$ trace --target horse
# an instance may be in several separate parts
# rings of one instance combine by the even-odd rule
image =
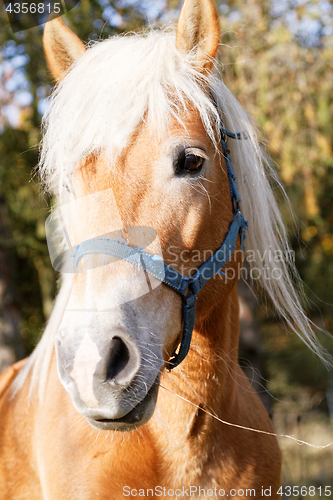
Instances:
[[[120,499],[124,497],[203,498],[281,497],[281,455],[270,418],[238,363],[239,317],[237,282],[245,252],[251,252],[262,286],[291,329],[303,337],[310,347],[320,353],[310,323],[303,311],[293,283],[294,263],[274,258],[274,251],[285,255],[289,248],[283,223],[269,183],[273,170],[258,141],[258,130],[214,69],[219,45],[219,19],[214,0],[185,0],[176,27],[114,37],[86,47],[58,16],[45,24],[44,47],[49,68],[57,83],[44,122],[39,169],[43,183],[56,198],[59,216],[53,218],[62,235],[62,248],[56,251],[63,279],[49,323],[33,354],[4,371],[0,378],[0,497],[7,500]]]

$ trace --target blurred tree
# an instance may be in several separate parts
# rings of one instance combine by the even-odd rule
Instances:
[[[221,16],[221,62],[224,66],[224,81],[246,109],[263,127],[268,147],[279,168],[279,173],[295,213],[294,219],[280,191],[276,190],[282,211],[289,228],[299,270],[311,302],[306,309],[315,323],[333,330],[333,265],[333,159],[333,2],[324,0],[283,0],[216,0]],[[38,27],[13,34],[3,8],[0,12],[0,340],[0,368],[25,353],[17,339],[20,329],[27,354],[31,351],[50,313],[56,286],[46,248],[44,224],[50,200],[41,193],[32,173],[38,158],[38,143],[40,139],[40,120],[53,84],[45,63],[42,46],[42,28]],[[326,410],[325,390],[332,408],[332,381],[323,366],[297,337],[287,335],[270,309],[268,319],[264,319],[266,311],[240,286],[243,303],[241,356],[245,351],[254,367],[267,374],[275,396],[308,411],[315,407]],[[181,4],[179,0],[83,0],[65,16],[71,27],[86,43],[129,30],[135,31],[148,24],[151,18],[157,24],[176,19]],[[331,477],[327,472],[320,472],[324,485],[328,485]],[[332,340],[322,336],[323,343],[332,348]],[[266,383],[253,371],[256,384]],[[327,463],[332,464],[332,457],[327,455]],[[300,221],[295,233],[295,219]],[[299,398],[306,390],[306,397]]]
[[[273,158],[279,166],[279,173],[295,214],[294,218],[281,193],[276,190],[284,217],[289,227],[292,246],[296,252],[296,263],[305,284],[305,290],[312,304],[306,304],[307,313],[319,327],[333,328],[333,268],[332,264],[333,246],[333,199],[332,194],[333,172],[332,148],[333,142],[333,5],[322,2],[304,2],[301,9],[290,2],[283,2],[283,6],[271,1],[252,0],[247,2],[221,2],[221,10],[225,14],[221,16],[222,40],[221,61],[224,67],[224,80],[245,108],[264,128],[268,147]],[[281,368],[286,374],[288,382],[299,381],[316,391],[320,388],[324,392],[330,382],[325,368],[299,340],[285,335],[272,313],[261,329],[264,334],[265,359],[271,374],[276,375]],[[321,341],[328,347],[332,348],[332,341],[323,335]],[[295,218],[299,223],[295,228]]]
[[[243,105],[264,128],[272,156],[280,167],[280,175],[300,223],[300,234],[291,237],[297,256],[297,263],[312,301],[318,309],[309,312],[313,319],[321,325],[324,319],[327,328],[333,327],[333,290],[330,284],[333,278],[332,259],[333,250],[332,219],[332,140],[333,80],[332,3],[319,0],[306,0],[300,5],[288,0],[280,3],[269,0],[218,0],[221,17],[222,46],[221,59],[224,66],[224,79]],[[0,46],[1,73],[0,90],[1,117],[0,122],[0,198],[7,211],[2,234],[7,234],[6,251],[14,271],[11,277],[11,285],[21,317],[21,329],[27,351],[31,350],[50,312],[55,289],[54,274],[50,266],[45,243],[44,221],[47,215],[49,200],[43,196],[34,180],[29,182],[34,166],[37,162],[40,119],[53,83],[49,77],[42,50],[42,27],[12,34],[3,9],[0,13]],[[65,16],[72,28],[84,41],[97,40],[123,31],[141,29],[151,17],[158,23],[175,17],[181,2],[174,0],[157,2],[129,0],[83,0]],[[284,356],[290,340],[277,328],[274,317],[264,325],[266,351],[268,361]],[[290,228],[294,230],[294,221],[280,194],[282,209]],[[297,344],[297,350],[312,355]],[[289,370],[298,364],[289,363]]]
[[[44,224],[50,201],[40,190],[34,174],[34,168],[38,160],[38,144],[40,140],[40,123],[46,100],[54,83],[49,76],[42,47],[42,27],[36,27],[13,34],[5,11],[1,8],[0,13],[0,168],[0,344],[6,345],[3,351],[7,361],[2,366],[0,353],[0,370],[7,364],[24,355],[24,348],[20,344],[19,329],[22,336],[26,352],[30,352],[38,340],[44,324],[51,312],[55,291],[55,274],[51,267],[46,245]],[[88,42],[130,30],[135,31],[145,25],[147,4],[140,2],[82,0],[75,8],[67,13],[67,21],[82,40]]]

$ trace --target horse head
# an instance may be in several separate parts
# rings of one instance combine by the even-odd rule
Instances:
[[[232,177],[227,168],[220,140],[221,113],[214,97],[212,70],[219,42],[219,20],[213,1],[187,1],[182,8],[176,31],[109,39],[86,50],[84,45],[59,18],[46,23],[44,38],[45,53],[52,73],[59,83],[47,121],[42,160],[59,200],[71,249],[80,249],[81,255],[76,261],[70,298],[56,337],[56,353],[60,380],[71,396],[75,407],[97,429],[129,430],[145,423],[154,413],[161,371],[170,365],[170,357],[176,358],[177,346],[193,327],[195,291],[190,305],[188,289],[181,297],[173,283],[163,280],[164,267],[158,277],[149,269],[139,268],[125,258],[105,254],[100,248],[105,239],[116,241],[121,252],[136,249],[170,265],[182,284],[188,285],[188,281],[219,247],[226,237],[238,208],[230,193]],[[241,246],[237,228],[229,245],[234,253],[225,259],[224,274],[216,274],[198,295],[195,317],[198,326],[212,308],[234,289],[241,260],[237,253]],[[59,148],[62,133],[66,130],[65,143]],[[90,251],[83,251],[83,242],[89,241]],[[233,270],[232,277],[222,280],[228,270]],[[110,79],[101,75],[106,68]]]

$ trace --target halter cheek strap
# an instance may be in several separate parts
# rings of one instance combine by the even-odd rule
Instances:
[[[75,271],[80,261],[85,255],[94,254],[111,255],[119,259],[126,261],[150,274],[173,289],[182,296],[183,302],[182,310],[183,324],[182,339],[178,352],[174,352],[169,361],[169,370],[173,369],[181,363],[188,353],[195,321],[195,307],[198,294],[205,284],[219,272],[223,274],[221,269],[226,263],[234,251],[239,234],[242,250],[244,247],[245,231],[247,224],[242,215],[238,206],[240,199],[236,184],[236,178],[231,164],[230,153],[227,146],[226,136],[236,139],[241,139],[240,134],[233,134],[221,126],[221,142],[228,175],[233,211],[233,220],[221,245],[211,258],[200,267],[192,278],[184,276],[168,264],[161,265],[161,260],[159,256],[145,253],[142,248],[135,248],[113,239],[92,239],[84,241],[76,247],[73,257]]]

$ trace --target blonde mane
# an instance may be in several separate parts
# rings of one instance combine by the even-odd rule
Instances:
[[[276,309],[292,331],[298,334],[302,339],[325,363],[330,364],[329,356],[319,344],[310,322],[304,312],[300,300],[303,296],[300,279],[293,263],[283,259],[272,259],[272,255],[290,255],[290,250],[283,222],[268,179],[273,178],[277,183],[276,175],[258,141],[258,133],[250,118],[218,76],[203,75],[196,67],[191,57],[178,52],[175,47],[175,34],[170,31],[150,31],[142,34],[117,37],[95,43],[69,71],[67,76],[54,90],[49,109],[43,121],[43,137],[39,167],[42,182],[60,200],[65,189],[71,189],[71,180],[78,162],[88,155],[102,150],[109,152],[111,169],[113,159],[128,143],[130,137],[143,119],[161,136],[166,133],[172,118],[181,121],[181,113],[190,105],[196,108],[200,114],[203,125],[216,146],[216,126],[222,122],[230,131],[243,131],[248,140],[228,141],[241,199],[241,210],[248,223],[246,250],[252,253],[251,266],[259,270],[259,282],[271,299]],[[70,283],[65,282],[56,302],[54,312],[43,336],[26,368],[18,380],[20,386],[32,366],[31,388],[38,384],[40,396],[44,389],[56,331],[65,307]],[[268,272],[278,268],[282,277],[278,279],[266,279]],[[205,90],[208,86],[217,106]]]

